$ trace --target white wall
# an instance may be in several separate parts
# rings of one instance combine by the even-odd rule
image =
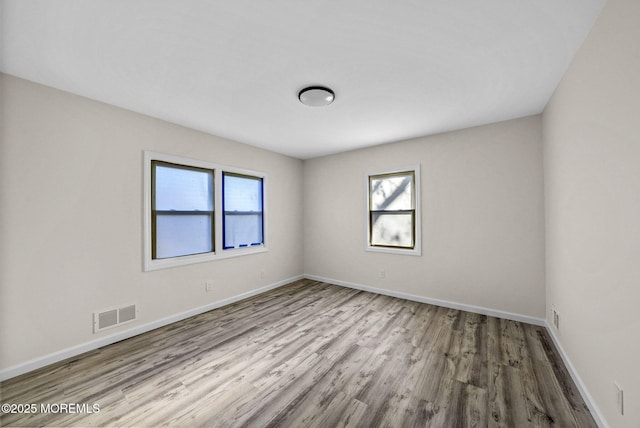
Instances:
[[[309,160],[304,163],[305,269],[306,274],[393,291],[541,318],[545,312],[544,267],[544,217],[543,200],[541,118],[537,116]],[[421,164],[422,206],[422,257],[365,252],[365,202],[364,174],[416,164]],[[386,278],[379,278],[379,270],[385,270]]]
[[[111,334],[155,321],[303,274],[302,209],[302,161],[208,135],[5,75],[0,75],[1,106],[0,153],[0,371]],[[151,272],[142,273],[142,182],[143,150],[151,150],[265,172],[269,179],[269,201],[268,252],[259,254]],[[92,334],[92,313],[97,310],[136,302],[140,306],[139,321],[97,334]],[[211,279],[215,282],[215,291],[205,293],[204,281]],[[260,279],[260,269],[265,271],[264,279]]]
[[[640,3],[636,0],[609,0],[587,39],[573,61],[545,111],[543,120],[545,173],[547,293],[547,318],[551,319],[550,310],[554,305],[560,313],[560,341],[604,416],[612,427],[640,427],[640,318],[637,313],[640,297]],[[620,417],[617,410],[614,380],[624,387],[626,414]]]

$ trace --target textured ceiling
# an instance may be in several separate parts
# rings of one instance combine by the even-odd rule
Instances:
[[[606,0],[418,0],[404,1],[362,0],[345,1],[329,0],[215,1],[201,0],[0,0],[2,55],[0,65],[3,72],[219,136],[304,159],[404,139],[541,113]],[[336,91],[336,101],[328,107],[308,107],[297,101],[297,92],[306,85],[326,85]]]

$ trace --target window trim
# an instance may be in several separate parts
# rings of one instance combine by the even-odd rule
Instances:
[[[370,172],[364,173],[364,189],[365,217],[364,225],[365,247],[366,251],[385,253],[421,256],[421,211],[420,164],[388,170]],[[414,244],[413,248],[407,247],[402,247],[371,245],[371,239],[372,227],[371,220],[374,212],[380,212],[371,209],[370,178],[387,175],[395,175],[403,173],[413,173],[414,177],[414,202],[415,206],[413,212]]]
[[[248,170],[200,160],[151,151],[143,151],[143,268],[144,272],[174,267],[264,252],[268,251],[268,185],[268,179],[267,174],[261,172]],[[159,259],[152,259],[152,240],[153,236],[152,213],[152,161],[173,164],[179,166],[213,170],[214,174],[213,180],[214,188],[213,223],[214,251],[210,252]],[[262,182],[263,202],[263,244],[247,247],[224,249],[222,240],[223,236],[222,187],[222,172],[259,178]]]

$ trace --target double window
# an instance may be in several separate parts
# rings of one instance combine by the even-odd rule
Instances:
[[[145,152],[145,251],[144,270],[152,270],[265,251],[265,214],[264,209],[265,175],[257,172],[242,170],[200,161],[149,152]]]
[[[366,179],[367,199],[367,250],[400,253],[416,255],[421,255],[420,238],[419,187],[419,167],[414,167],[409,169],[371,174],[367,174]]]

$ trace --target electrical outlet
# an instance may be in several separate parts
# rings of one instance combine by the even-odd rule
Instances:
[[[560,322],[559,318],[559,314],[556,308],[554,307],[552,307],[553,319],[553,323],[555,327],[559,332],[560,328],[559,322]]]
[[[379,273],[379,277],[382,279],[386,278],[386,271],[384,270],[380,270]]]
[[[624,415],[624,393],[622,387],[616,382],[614,382],[615,388],[616,388],[617,400],[617,405],[620,415]]]
[[[205,281],[205,291],[207,292],[211,292],[213,289],[214,285],[212,280],[207,280],[209,281]]]
[[[265,272],[266,271],[262,270],[260,272],[260,278],[261,280],[265,278]]]

